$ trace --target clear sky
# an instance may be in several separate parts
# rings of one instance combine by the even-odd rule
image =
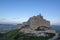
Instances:
[[[20,23],[28,20],[31,16],[38,15],[40,13],[43,15],[41,16],[45,16],[43,17],[51,22],[51,24],[59,24],[60,22],[60,0],[0,0],[0,23]]]

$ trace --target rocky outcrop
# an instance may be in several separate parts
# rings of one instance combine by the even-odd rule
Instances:
[[[44,16],[39,15],[31,17],[30,17],[28,21],[26,22],[21,23],[23,24],[18,24],[17,27],[19,29],[21,29],[19,30],[25,33],[32,33],[40,35],[40,33],[46,33],[44,32],[49,33],[56,33],[56,31],[51,28],[50,25],[50,21],[45,20],[43,17]]]
[[[28,23],[31,28],[36,29],[37,29],[37,27],[41,26],[50,27],[50,22],[44,19],[43,16],[39,15],[35,16],[34,16],[29,19],[27,23]]]

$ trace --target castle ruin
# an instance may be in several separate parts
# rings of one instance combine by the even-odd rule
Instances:
[[[44,32],[48,32],[55,33],[55,30],[52,30],[50,26],[50,21],[45,20],[41,14],[39,15],[28,18],[30,19],[26,22],[21,23],[23,24],[18,24],[17,27],[19,29],[21,29],[19,30],[25,33],[37,33]],[[39,30],[39,31],[35,31],[38,30]],[[40,30],[45,30],[43,31]]]

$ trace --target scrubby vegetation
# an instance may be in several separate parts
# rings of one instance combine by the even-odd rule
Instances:
[[[17,32],[20,30],[14,30],[7,33],[7,40],[48,40],[48,39],[53,37],[55,35],[50,33],[49,35],[48,33],[49,37],[44,37],[40,36],[40,37],[33,36],[29,36],[21,32]]]
[[[29,36],[23,33],[24,32],[19,32],[19,30],[13,30],[11,31],[7,32],[9,33],[3,34],[5,35],[0,34],[0,40],[48,40],[48,39],[53,37],[54,35],[55,34],[51,34],[50,32],[49,37],[45,37],[41,36],[40,37],[34,36]],[[5,36],[5,39],[1,39],[1,37],[4,38]]]
[[[57,39],[60,39],[60,33],[59,36]]]
[[[48,40],[48,38],[46,37],[39,37],[33,36],[29,36],[21,32],[17,32],[20,30],[15,30],[11,31],[7,33],[7,39],[5,40]]]
[[[5,38],[5,33],[0,33],[0,40],[5,40],[6,36]]]
[[[8,32],[6,36],[6,40],[14,40],[14,39],[18,33],[18,30],[13,30],[9,32]]]

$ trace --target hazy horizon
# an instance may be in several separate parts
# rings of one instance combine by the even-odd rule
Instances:
[[[30,17],[35,16],[41,13],[44,18],[45,19],[50,21],[52,25],[53,24],[60,25],[60,17],[59,19],[60,15],[60,0],[0,0],[0,23],[19,23],[27,21]]]

